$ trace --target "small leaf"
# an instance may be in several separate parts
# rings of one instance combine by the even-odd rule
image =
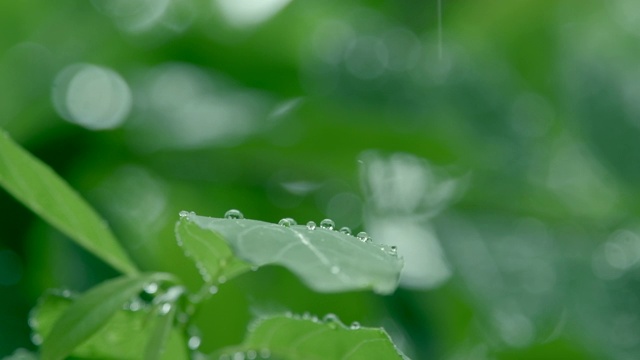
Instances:
[[[145,360],[154,360],[161,359],[168,341],[172,329],[177,307],[175,304],[165,303],[161,306],[159,316],[154,326],[153,331],[146,345],[144,357]],[[168,306],[170,307],[167,313],[164,313],[162,306]]]
[[[223,349],[210,356],[214,359],[235,359],[238,353],[243,354],[237,358],[255,358],[267,356],[272,359],[293,360],[300,359],[313,360],[336,359],[350,360],[389,359],[409,359],[396,348],[386,332],[380,328],[366,328],[358,326],[355,330],[344,325],[333,316],[325,322],[312,319],[294,318],[290,316],[280,315],[259,319],[249,326],[250,330],[244,341],[241,345]]]
[[[82,344],[75,348],[70,355],[74,357],[86,359],[143,359],[147,346],[154,331],[160,327],[159,323],[164,322],[164,317],[160,317],[148,306],[143,306],[136,310],[120,309],[111,317],[105,325]],[[74,299],[54,294],[46,294],[39,301],[38,305],[33,311],[29,322],[35,334],[40,337],[45,337],[50,334],[55,322],[67,309],[73,305]],[[188,355],[183,334],[176,328],[170,330],[162,357],[157,357],[164,359],[188,359]]]
[[[139,293],[147,283],[174,280],[171,275],[162,273],[139,274],[133,277],[125,276],[110,280],[95,287],[83,295],[69,307],[55,323],[49,334],[45,338],[42,347],[42,359],[61,359],[67,356],[76,348],[104,326],[111,317],[120,309],[125,302]]]
[[[388,246],[360,241],[357,237],[319,227],[312,230],[304,226],[297,225],[283,226],[259,221],[243,219],[221,219],[198,216],[190,214],[182,217],[176,226],[176,234],[186,253],[195,260],[206,280],[210,278],[231,277],[247,271],[252,267],[273,264],[284,266],[298,276],[312,289],[322,292],[334,292],[365,289],[370,289],[383,294],[390,293],[395,290],[403,263],[402,259],[395,256]]]
[[[136,273],[137,269],[115,238],[104,221],[100,217],[68,184],[48,167],[11,140],[9,136],[0,129],[0,185],[21,202],[35,213],[85,248],[121,272],[128,274]]]

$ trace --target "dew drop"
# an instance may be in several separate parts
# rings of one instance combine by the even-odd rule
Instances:
[[[351,229],[350,228],[345,226],[340,229],[340,232],[347,235],[351,235],[352,233]]]
[[[187,211],[183,210],[184,211],[180,211],[179,214],[180,218],[185,218],[189,216],[191,214]]]
[[[339,322],[339,321],[338,317],[334,314],[333,313],[329,313],[325,315],[322,320],[327,323]]]
[[[193,335],[195,336],[191,336],[188,341],[188,346],[190,350],[194,350],[198,349],[201,343],[201,341],[200,337]]]
[[[333,220],[329,219],[325,219],[320,222],[320,227],[324,229],[331,230],[333,230],[335,226],[335,224]]]
[[[307,229],[311,230],[315,230],[316,228],[316,223],[313,221],[308,221],[306,225]]]
[[[38,326],[38,322],[37,319],[32,317],[33,318],[29,318],[28,323],[29,327],[34,328]]]
[[[226,212],[224,216],[225,219],[244,219],[244,215],[240,211],[235,209],[231,209]]]
[[[63,290],[62,289],[61,296],[65,298],[70,298],[71,296],[71,291],[67,289]]]
[[[355,330],[360,329],[361,326],[359,322],[355,321],[350,325],[350,329]]]
[[[231,360],[231,357],[227,354],[222,354],[221,356],[220,354],[219,360]]]
[[[257,352],[254,350],[248,350],[246,354],[247,359],[252,360],[256,359],[257,355]]]
[[[397,256],[397,248],[396,246],[392,246],[389,248],[389,252],[388,252],[390,255]]]
[[[214,285],[213,285],[209,287],[208,292],[213,295],[214,293],[215,295],[218,291],[218,287]]]
[[[233,356],[233,360],[245,360],[245,354],[242,352],[236,352]]]
[[[261,358],[266,359],[270,358],[271,354],[271,351],[269,349],[265,348],[264,348],[260,350],[260,354]]]
[[[128,309],[135,312],[136,311],[140,310],[142,307],[141,303],[137,300],[134,300],[129,304]]]
[[[332,266],[330,269],[331,273],[334,274],[334,275],[339,273],[340,272],[340,268],[337,266]]]
[[[158,290],[158,284],[156,283],[148,283],[144,288],[144,292],[148,293],[149,294],[155,294]]]
[[[222,275],[220,276],[219,276],[217,280],[218,282],[218,283],[222,284],[226,282],[227,280],[226,276]]]
[[[31,340],[34,345],[38,346],[42,344],[43,340],[42,336],[41,336],[38,334],[32,334],[31,336]]]
[[[292,218],[284,218],[280,220],[278,224],[285,227],[289,227],[295,225],[297,225],[297,222]]]
[[[362,231],[364,232],[360,232],[357,234],[357,238],[361,241],[366,243],[367,242],[371,242],[371,239],[366,232]]]
[[[254,272],[258,270],[260,268],[257,266],[251,266],[251,271],[255,271]]]
[[[171,307],[172,307],[170,303],[164,303],[160,308],[159,312],[161,316],[169,313],[171,311]]]

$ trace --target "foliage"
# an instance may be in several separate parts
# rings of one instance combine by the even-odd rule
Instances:
[[[638,198],[640,116],[637,63],[640,3],[633,0],[605,2],[523,0],[507,2],[420,0],[393,1],[185,0],[64,0],[53,2],[27,0],[0,4],[0,126],[16,140],[0,139],[0,241],[0,357],[35,358],[40,334],[25,321],[48,301],[69,305],[107,280],[157,273],[171,274],[179,280],[160,281],[155,293],[142,290],[75,351],[131,321],[142,340],[129,348],[134,358],[149,357],[166,356],[195,355],[184,344],[199,345],[197,352],[219,356],[222,349],[255,350],[241,347],[252,322],[286,314],[337,314],[347,325],[357,320],[365,327],[384,328],[404,354],[414,359],[635,359],[640,351],[640,311],[635,303],[640,262],[640,210],[634,199]],[[226,257],[243,249],[241,243],[214,240],[214,233],[178,217],[180,210],[196,211],[195,220],[217,221],[232,207],[277,229],[279,220],[294,217],[300,224],[330,218],[358,233],[365,230],[374,242],[394,246],[404,262],[397,291],[380,295],[367,277],[345,292],[318,292],[313,279],[271,258]],[[176,222],[205,236],[229,261],[202,269],[194,265],[200,247],[187,258],[176,241]],[[69,300],[49,293],[49,288],[72,294]],[[178,298],[165,317],[159,309]],[[22,183],[40,188],[25,192]],[[356,263],[358,273],[372,273]],[[61,178],[72,187],[58,187]],[[52,313],[50,324],[63,313]],[[330,283],[337,288],[354,283]]]

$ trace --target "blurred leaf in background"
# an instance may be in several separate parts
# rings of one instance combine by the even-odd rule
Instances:
[[[250,319],[283,311],[337,314],[346,324],[356,320],[369,327],[384,327],[406,355],[419,359],[635,359],[640,351],[640,311],[637,281],[640,261],[640,208],[637,203],[639,117],[640,2],[634,1],[430,1],[186,0],[78,1],[37,2],[30,0],[0,4],[0,127],[69,182],[104,216],[125,249],[142,270],[174,272],[194,288],[200,285],[198,272],[180,252],[172,234],[179,210],[192,210],[204,216],[221,217],[229,208],[240,208],[247,217],[272,222],[290,216],[302,224],[327,218],[397,247],[407,264],[399,291],[389,297],[366,293],[316,294],[282,267],[266,267],[225,285],[203,306],[196,320],[205,353],[240,344]],[[0,193],[0,356],[22,356],[35,349],[27,322],[29,311],[47,288],[69,288],[79,292],[115,275],[111,269],[32,215],[5,192]]]

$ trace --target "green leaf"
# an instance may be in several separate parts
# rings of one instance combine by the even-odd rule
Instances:
[[[144,358],[146,360],[152,360],[161,359],[165,351],[165,348],[170,335],[173,328],[173,324],[177,308],[176,304],[165,303],[160,306],[161,311],[153,328],[153,331],[148,341],[145,349]],[[169,310],[165,312],[163,306],[168,306]]]
[[[179,243],[195,262],[206,280],[232,277],[247,271],[252,267],[273,264],[284,266],[298,276],[312,289],[322,292],[335,292],[364,289],[372,289],[378,293],[386,294],[395,291],[403,262],[384,245],[361,241],[356,237],[320,227],[311,230],[304,226],[296,225],[288,227],[259,221],[243,219],[221,219],[198,216],[194,214],[183,215],[175,228]]]
[[[335,316],[327,316],[325,321],[320,321],[314,318],[308,317],[302,318],[283,315],[278,315],[259,319],[250,325],[248,334],[241,345],[223,349],[210,356],[214,359],[224,359],[268,357],[272,359],[291,360],[303,359],[310,360],[339,359],[347,360],[392,359],[409,359],[396,348],[386,332],[380,328],[364,328],[359,326],[347,327],[340,322]],[[246,356],[236,356],[240,353]]]
[[[42,359],[61,359],[70,354],[76,347],[84,342],[104,326],[111,317],[122,308],[123,304],[138,294],[147,283],[163,281],[173,281],[174,279],[171,275],[162,273],[139,274],[133,277],[125,276],[110,280],[101,284],[85,293],[57,319],[51,330],[44,339],[42,347]]]
[[[61,178],[48,167],[23,149],[11,139],[8,135],[0,129],[0,185],[26,206],[42,218],[88,250],[123,273],[130,274],[136,273],[137,269],[113,235],[106,224],[94,210]]]
[[[165,326],[167,316],[157,316],[153,309],[147,306],[141,306],[136,311],[121,309],[115,313],[101,329],[72,351],[71,356],[87,359],[142,359],[146,353],[146,349],[157,328]],[[30,323],[35,333],[42,338],[50,334],[55,323],[65,311],[73,305],[74,300],[68,297],[52,294],[47,294],[40,299],[39,304],[32,312]],[[183,336],[178,329],[171,328],[169,332],[162,357],[157,357],[164,359],[189,359]]]

